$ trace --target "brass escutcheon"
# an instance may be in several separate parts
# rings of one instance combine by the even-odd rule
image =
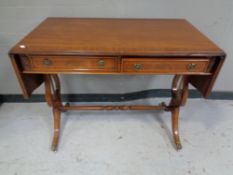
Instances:
[[[98,64],[99,68],[103,69],[105,65],[105,64],[104,60],[99,60]]]
[[[194,70],[196,68],[196,64],[195,63],[191,63],[187,65],[187,69],[190,71]]]
[[[46,57],[43,61],[43,65],[48,66],[52,65],[52,61],[47,58]]]
[[[134,67],[135,70],[138,71],[140,70],[142,66],[140,65],[142,64],[135,64]]]

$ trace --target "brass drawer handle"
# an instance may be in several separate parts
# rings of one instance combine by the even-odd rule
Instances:
[[[191,63],[187,65],[188,72],[189,71],[191,71],[195,69],[197,65],[195,63]]]
[[[43,61],[43,65],[48,66],[52,65],[52,61],[47,58],[46,57]]]
[[[134,67],[135,70],[137,71],[141,70],[142,65],[140,64],[135,64]]]
[[[99,60],[98,64],[99,68],[103,69],[105,66],[105,61],[103,60]]]

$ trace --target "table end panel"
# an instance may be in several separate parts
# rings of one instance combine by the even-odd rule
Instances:
[[[224,62],[226,56],[225,55],[223,56],[216,57],[215,62],[212,69],[212,74],[210,75],[202,76],[198,75],[190,76],[189,81],[203,96],[204,98],[208,98],[209,94],[210,95],[217,77],[219,73]]]
[[[11,59],[12,64],[18,80],[23,93],[24,98],[26,98],[26,99],[30,97],[34,90],[38,88],[44,81],[44,76],[40,74],[23,74],[22,71],[22,67],[19,57],[20,59],[20,55],[14,54],[9,53],[9,55]]]

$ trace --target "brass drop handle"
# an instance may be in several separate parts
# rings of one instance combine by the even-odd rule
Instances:
[[[135,64],[134,67],[135,70],[137,71],[141,70],[142,65],[140,64]]]
[[[48,66],[52,65],[52,61],[50,59],[46,58],[43,60],[43,65]]]
[[[191,71],[195,69],[197,65],[195,63],[191,63],[187,65],[188,72],[189,71]]]
[[[105,61],[103,60],[99,60],[98,64],[99,68],[103,69],[105,66]]]

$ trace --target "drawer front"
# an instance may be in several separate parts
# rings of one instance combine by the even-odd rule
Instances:
[[[204,58],[199,59],[171,58],[145,58],[147,59],[141,58],[124,58],[122,61],[122,72],[131,73],[141,73],[170,74],[198,74],[202,73],[204,74],[209,72],[209,59]]]
[[[116,57],[97,57],[77,56],[31,56],[33,57],[29,57],[28,62],[30,63],[24,64],[24,71],[27,72],[57,72],[114,72],[118,71],[118,58]]]

